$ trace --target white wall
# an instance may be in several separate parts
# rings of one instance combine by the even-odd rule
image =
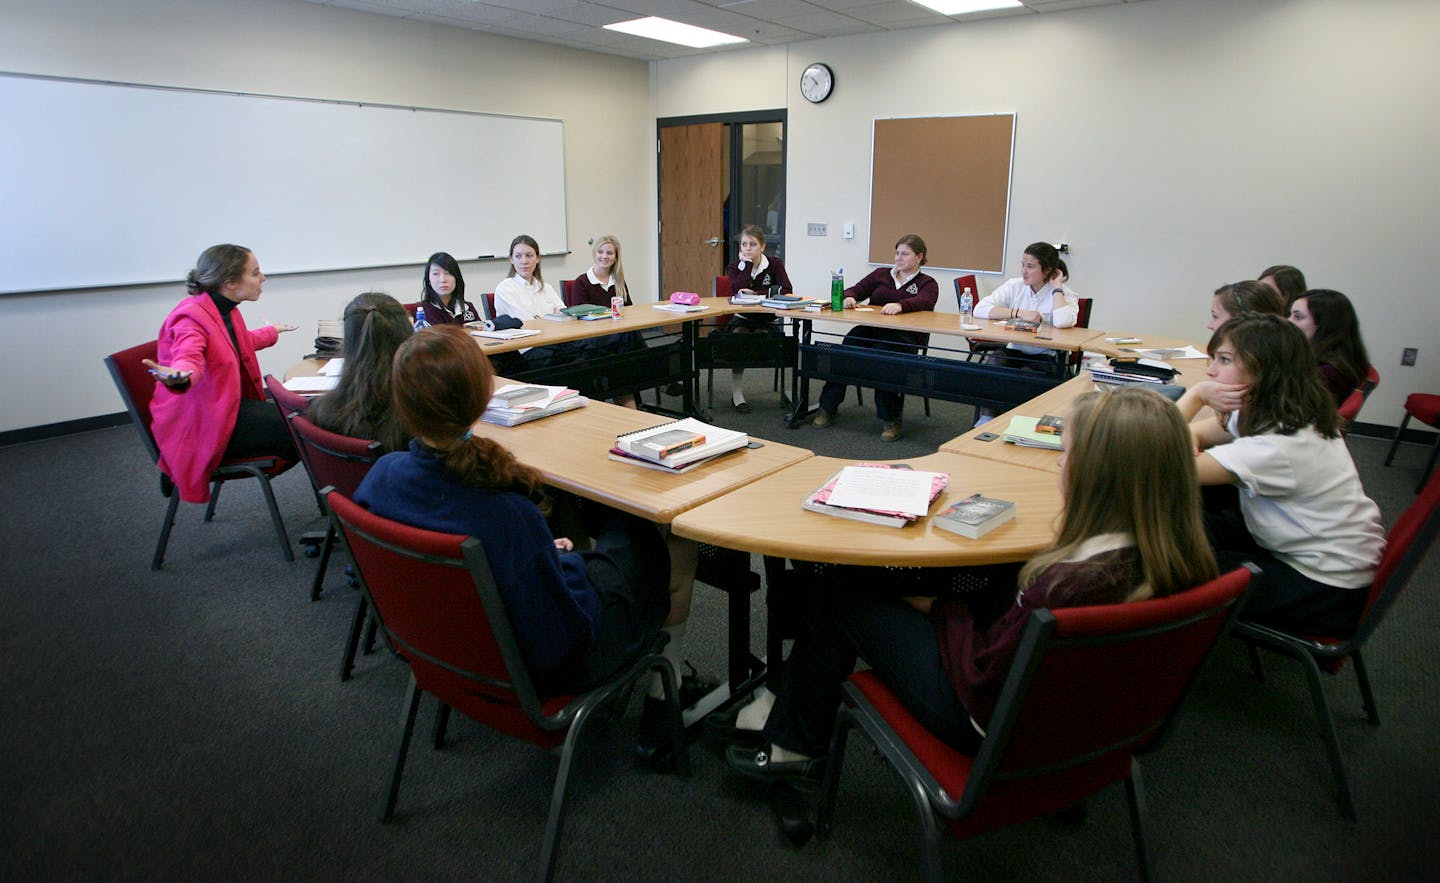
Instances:
[[[653,297],[655,275],[653,142],[654,128],[649,66],[643,62],[286,0],[46,0],[0,0],[0,68],[16,72],[563,118],[570,258],[544,261],[545,278],[557,284],[589,267],[588,238],[611,231],[624,241],[626,271],[639,297]],[[1,432],[115,412],[123,409],[100,359],[111,352],[154,337],[162,319],[185,290],[180,284],[0,296]],[[301,326],[261,355],[262,369],[279,374],[312,348],[317,318],[338,316],[346,302],[362,289],[379,288],[405,301],[417,299],[421,270],[415,267],[271,277],[260,303],[243,308],[252,326],[265,318]],[[470,291],[491,291],[507,267],[489,263],[464,265]],[[174,137],[193,140],[201,150],[206,137],[245,138],[245,132],[188,132],[178,120]],[[485,169],[477,159],[477,174],[525,175],[526,169]],[[183,247],[188,262],[213,243],[196,241]],[[196,211],[224,212],[196,193]],[[251,234],[237,228],[230,239],[244,245]],[[23,173],[0,157],[0,174]],[[422,193],[415,200],[445,200],[445,193]],[[55,181],[54,198],[65,199],[65,181]],[[186,264],[174,268],[177,280],[189,269]]]
[[[1354,298],[1381,382],[1360,419],[1394,426],[1410,391],[1440,391],[1440,303],[1427,238],[1440,230],[1440,60],[1432,47],[1440,26],[1440,5],[1426,0],[1148,0],[1142,3],[834,39],[657,63],[655,112],[662,117],[780,107],[789,108],[787,267],[801,289],[825,291],[830,267],[843,266],[851,280],[866,269],[871,129],[873,118],[1015,112],[1017,123],[1006,267],[1015,276],[1023,247],[1032,240],[1066,241],[1075,290],[1095,298],[1093,327],[1204,339],[1210,292],[1221,283],[1252,277],[1270,263],[1292,263],[1304,270],[1312,287],[1338,288]],[[811,61],[825,61],[836,70],[836,93],[822,105],[811,105],[798,95],[799,72]],[[939,272],[942,309],[955,312],[949,274]],[[1421,347],[1418,367],[1399,366],[1403,346]],[[828,238],[806,237],[806,222],[828,222]],[[857,224],[853,243],[838,237],[845,222]],[[981,277],[982,293],[993,289],[1004,277]]]

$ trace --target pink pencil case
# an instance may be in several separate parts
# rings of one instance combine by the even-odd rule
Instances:
[[[700,299],[698,294],[691,292],[675,292],[670,295],[669,300],[673,303],[687,305],[698,305]]]

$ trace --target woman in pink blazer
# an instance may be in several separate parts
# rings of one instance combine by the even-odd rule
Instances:
[[[273,345],[281,332],[295,330],[296,325],[271,325],[250,332],[237,308],[241,302],[258,300],[265,280],[254,255],[247,248],[223,243],[205,250],[187,277],[188,296],[170,312],[163,324],[157,342],[157,361],[144,360],[159,382],[151,405],[152,431],[161,452],[158,467],[176,483],[181,499],[192,503],[209,501],[209,476],[222,459],[273,455],[295,460],[295,452],[286,427],[276,407],[265,399],[256,350]]]

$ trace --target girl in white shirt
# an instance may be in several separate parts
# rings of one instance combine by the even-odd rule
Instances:
[[[494,297],[495,312],[496,316],[507,315],[525,322],[560,310],[566,305],[553,287],[543,281],[539,245],[533,237],[523,234],[513,238],[510,248],[511,271],[496,287]],[[579,358],[581,348],[562,343],[551,346],[527,348],[520,350],[530,368],[540,368]]]
[[[1207,527],[1223,568],[1249,558],[1266,573],[1241,614],[1246,619],[1302,633],[1342,637],[1353,633],[1385,545],[1378,507],[1365,494],[1339,428],[1335,404],[1318,379],[1304,333],[1278,315],[1246,313],[1222,324],[1212,339],[1207,380],[1193,385],[1177,403],[1187,421],[1196,415],[1207,398],[1224,393],[1241,395],[1241,410],[1192,424],[1200,483],[1204,485],[1234,485],[1238,490],[1238,511],[1207,512]]]

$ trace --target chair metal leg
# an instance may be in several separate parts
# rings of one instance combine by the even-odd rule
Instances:
[[[837,717],[828,751],[817,811],[816,832],[821,836],[827,835],[833,823],[833,816],[841,770],[849,734],[854,727],[852,715],[848,706],[841,709]]]
[[[348,681],[352,673],[361,635],[369,605],[367,600],[362,597],[357,606],[348,635],[342,662],[340,677],[342,682]]]
[[[1131,775],[1124,781],[1130,818],[1140,877],[1142,881],[1154,880],[1153,853],[1147,829],[1147,818],[1148,814],[1140,766],[1136,760],[1131,758]]]
[[[364,654],[368,655],[374,651],[379,622],[377,618],[372,614],[369,618],[363,645],[363,650]]]
[[[940,859],[940,846],[941,832],[923,785],[917,780],[905,776],[905,785],[915,805],[921,829],[922,841],[922,866],[924,878],[928,883],[943,883],[944,878],[943,868]]]
[[[1418,494],[1423,490],[1430,476],[1433,471],[1438,458],[1440,458],[1440,435],[1437,435],[1437,439],[1432,449],[1424,470],[1414,492]]]
[[[392,766],[381,805],[379,818],[382,823],[387,822],[392,818],[409,745],[422,692],[419,688],[412,673],[410,678],[406,696],[402,708],[401,727],[394,746]]]
[[[579,711],[571,724],[564,741],[542,843],[541,858],[542,880],[549,881],[554,879],[554,872],[558,857],[558,847],[563,828],[570,774],[577,742],[594,706],[586,706]]]
[[[210,499],[203,518],[204,522],[212,522],[223,482],[216,480],[212,482]]]
[[[1247,646],[1249,653],[1253,678],[1259,683],[1263,683],[1265,679],[1264,671],[1262,662],[1258,647],[1253,643],[1247,642]]]
[[[1347,774],[1330,706],[1324,690],[1320,671],[1313,657],[1307,653],[1300,656],[1311,692],[1320,734],[1326,745],[1328,755],[1336,780],[1337,798],[1343,817],[1348,821],[1355,821],[1356,814]]]
[[[1401,438],[1412,416],[1407,412],[1403,418],[1401,423],[1397,429],[1391,445],[1383,462],[1383,466],[1390,466],[1399,446]]]
[[[178,489],[172,487],[159,539],[152,559],[151,570],[160,570],[163,565],[164,558],[180,501]]]
[[[327,528],[322,546],[317,569],[312,584],[310,601],[314,602],[318,600],[322,591],[324,578],[327,570],[328,562],[336,540],[336,535],[333,525]]]
[[[279,542],[281,546],[284,559],[288,562],[294,562],[294,554],[287,535],[282,518],[277,506],[270,483],[269,477],[260,472],[259,476],[261,489]],[[216,498],[212,497],[212,505]]]
[[[440,702],[434,719],[432,733],[432,745],[437,750],[444,748],[445,736],[452,708],[444,702]]]
[[[1356,675],[1368,721],[1373,726],[1380,726],[1380,719],[1368,676],[1368,672],[1363,661],[1360,651],[1356,649],[1351,655],[1354,664]]]

